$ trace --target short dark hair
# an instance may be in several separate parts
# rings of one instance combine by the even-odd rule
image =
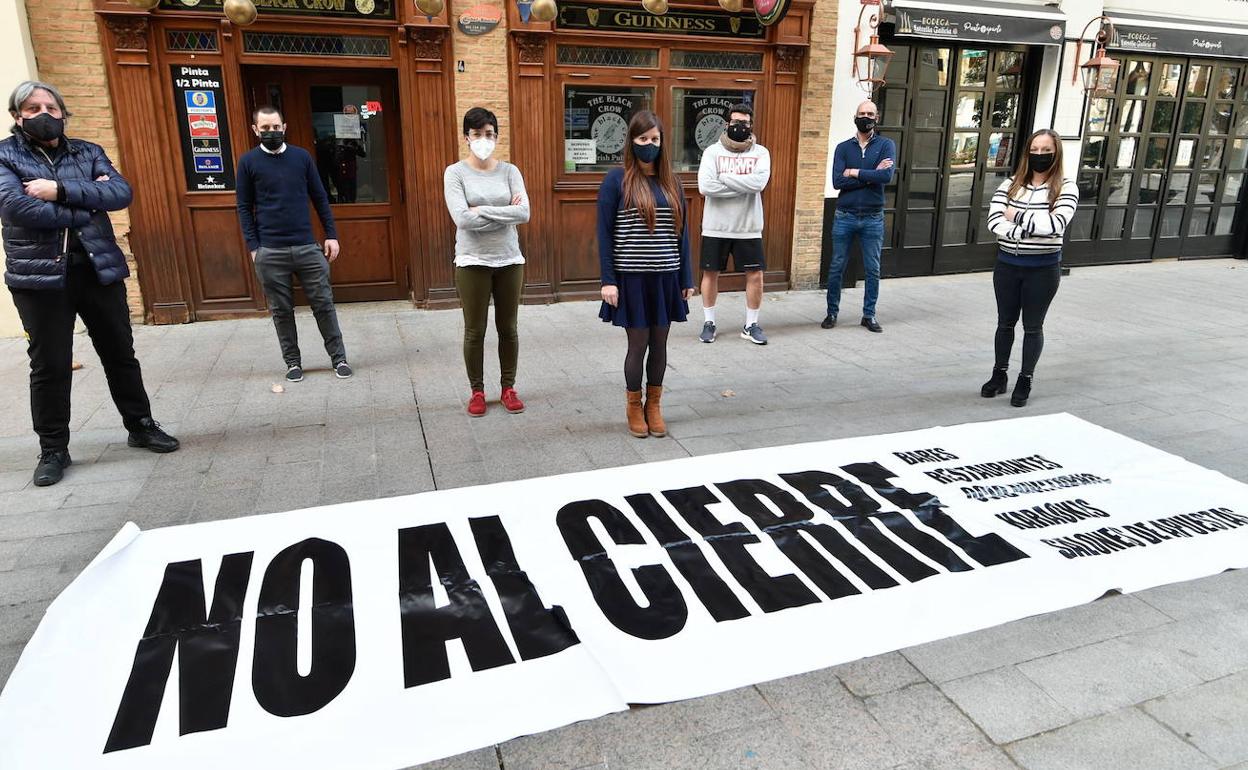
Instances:
[[[266,104],[257,107],[253,113],[253,125],[257,125],[259,116],[262,114],[273,114],[284,120],[282,113],[278,108],[272,105]]]
[[[496,134],[499,133],[499,127],[498,120],[495,114],[491,111],[482,107],[473,107],[466,112],[463,119],[463,133],[467,136],[472,129],[482,130],[487,124],[493,127]]]
[[[745,103],[735,103],[729,109],[729,114],[737,113],[749,115],[752,121],[754,113],[752,106]]]

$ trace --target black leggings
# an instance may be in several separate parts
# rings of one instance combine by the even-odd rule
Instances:
[[[1061,268],[1059,263],[1048,266],[1034,267],[1015,266],[998,260],[993,277],[998,315],[998,324],[995,336],[995,367],[1002,370],[1007,369],[1015,336],[1014,329],[1021,315],[1024,331],[1021,374],[1032,375],[1043,348],[1043,322],[1060,283]]]
[[[628,347],[624,364],[626,387],[629,391],[641,391],[643,367],[645,371],[647,384],[657,386],[662,384],[667,362],[667,341],[671,325],[633,328],[626,328]]]

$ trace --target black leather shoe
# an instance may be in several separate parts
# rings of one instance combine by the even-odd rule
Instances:
[[[72,461],[67,450],[44,450],[39,457],[39,461],[33,476],[33,483],[37,486],[52,486],[62,480],[65,469],[71,465]]]
[[[127,444],[131,447],[146,448],[155,453],[168,453],[177,450],[180,445],[179,441],[165,432],[158,423],[150,418],[144,418],[139,422],[140,430],[129,432]]]
[[[1011,396],[1011,405],[1015,407],[1021,407],[1026,405],[1030,395],[1032,383],[1032,376],[1020,374],[1016,381],[1015,387]]]
[[[1008,377],[1006,369],[994,369],[990,379],[981,388],[981,396],[985,398],[991,398],[997,395],[1005,393],[1008,383]]]
[[[861,325],[870,331],[876,333],[882,333],[883,329],[874,318],[863,317],[861,321]]]
[[[837,320],[836,316],[830,315],[826,315],[820,325],[822,329],[830,329],[836,327]]]

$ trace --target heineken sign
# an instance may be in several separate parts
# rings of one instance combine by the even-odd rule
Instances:
[[[663,15],[653,15],[639,6],[594,6],[572,3],[560,3],[557,27],[561,29],[641,33],[669,34],[704,37],[728,37],[754,39],[764,39],[765,28],[754,14],[732,14],[721,12],[672,9]]]
[[[896,16],[896,35],[978,42],[1041,45],[1060,45],[1064,37],[1064,23],[1055,17],[1038,18],[996,15],[948,10],[937,10],[903,7],[896,3],[893,10]]]
[[[395,0],[253,0],[260,15],[283,15],[352,18],[395,19]],[[166,11],[222,12],[224,0],[160,0],[159,9]]]

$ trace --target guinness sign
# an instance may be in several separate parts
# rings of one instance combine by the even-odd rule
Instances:
[[[621,6],[609,5],[595,6],[573,3],[560,3],[556,26],[561,29],[639,33],[651,33],[706,37],[730,37],[748,39],[763,39],[767,31],[754,14],[731,14],[722,12],[673,9],[663,15],[654,15],[637,6]]]

